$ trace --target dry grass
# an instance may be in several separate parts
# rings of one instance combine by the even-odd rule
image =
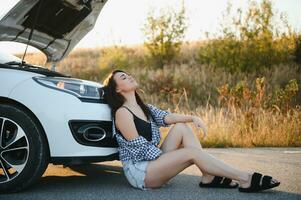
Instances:
[[[195,133],[200,140],[203,147],[301,147],[301,112],[300,108],[294,110],[290,113],[285,114],[268,112],[264,110],[257,110],[254,118],[254,122],[250,126],[249,118],[247,114],[239,109],[228,110],[221,108],[210,107],[206,108],[198,108],[193,112],[186,110],[178,113],[196,115],[202,118],[208,126],[208,134],[206,138],[204,138],[202,132],[199,130],[191,123],[190,124]],[[162,133],[162,138],[166,137],[169,128],[164,127]]]
[[[217,70],[209,66],[200,65],[196,60],[196,51],[201,44],[197,43],[190,44],[185,44],[182,50],[181,55],[177,57],[173,63],[161,69],[155,69],[149,66],[147,62],[143,57],[145,54],[144,50],[141,46],[131,47],[125,47],[121,49],[100,48],[75,50],[61,62],[56,66],[58,71],[80,78],[101,82],[108,73],[113,70],[114,62],[109,59],[117,59],[119,63],[131,65],[123,69],[133,73],[142,87],[140,93],[145,102],[152,103],[163,109],[168,109],[172,112],[195,115],[201,117],[206,123],[208,127],[208,137],[203,139],[202,133],[198,133],[192,123],[191,126],[201,141],[204,147],[248,147],[271,146],[276,147],[301,146],[301,111],[300,106],[301,98],[300,89],[296,97],[296,106],[292,106],[289,112],[282,112],[275,110],[267,110],[260,108],[256,108],[246,109],[230,107],[226,108],[220,106],[218,101],[219,95],[217,88],[227,83],[233,86],[241,80],[245,80],[249,84],[250,88],[255,87],[251,85],[259,75],[255,73],[243,74],[245,73],[228,73],[222,70]],[[283,87],[292,79],[296,79],[300,88],[301,81],[300,70],[299,66],[289,65],[282,65],[270,69],[261,73],[260,76],[266,77],[266,90],[267,94],[273,92],[276,88]],[[46,58],[41,54],[28,54],[25,59],[27,62],[44,65]],[[117,51],[124,54],[121,60],[111,54]],[[162,137],[165,137],[169,128],[162,128]],[[45,66],[50,68],[50,64]]]

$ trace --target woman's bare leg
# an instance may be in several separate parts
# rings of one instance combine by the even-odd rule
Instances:
[[[151,161],[147,170],[147,174],[151,174],[152,168],[156,174],[156,176],[151,175],[152,179],[146,175],[145,181],[147,186],[151,187],[160,186],[168,181],[174,176],[182,171],[189,166],[197,163],[191,162],[191,155],[192,153],[188,151],[189,155],[181,155],[186,153],[187,154],[187,150],[199,149],[202,150],[202,148],[196,137],[191,129],[187,124],[181,123],[176,123],[170,130],[164,141],[160,147],[163,153],[157,160]],[[199,168],[203,175],[206,174],[207,178],[203,183],[209,182],[213,180],[213,175],[212,175],[202,168]],[[181,147],[186,150],[180,153],[180,158],[177,158],[178,154],[174,151]],[[175,155],[170,155],[171,152],[175,152]],[[151,165],[151,162],[155,162],[158,161],[157,163]],[[164,165],[171,166],[171,168],[169,167],[165,168]],[[165,154],[168,154],[166,158]],[[172,157],[174,159],[168,159]],[[153,183],[147,183],[151,181]],[[159,171],[162,169],[162,172]],[[165,172],[168,171],[168,173]]]
[[[199,148],[191,147],[186,147],[172,151],[168,151],[155,160],[150,161],[149,165],[148,165],[145,179],[145,183],[146,187],[159,187],[166,183],[173,177],[179,173],[192,164],[196,164],[200,170],[213,175],[224,176],[239,181],[241,187],[249,187],[251,178],[250,180],[251,173],[239,170],[227,164],[222,161],[217,159],[211,155]]]
[[[186,147],[193,147],[202,149],[202,148],[201,144],[191,128],[188,124],[184,123],[177,123],[170,129],[165,139],[160,148],[163,152],[163,153],[175,150],[179,148]],[[214,175],[209,174],[204,171],[200,171],[202,172],[202,183],[208,183],[212,181],[214,177]],[[231,185],[235,185],[235,182],[232,182]]]
[[[190,126],[185,123],[176,123],[170,130],[160,148],[163,152],[164,153],[171,151],[173,151],[179,148],[185,147],[189,147],[202,148],[201,144],[196,136],[193,132]],[[201,171],[203,175],[202,176],[202,183],[207,183],[211,182],[214,177],[214,175],[209,174],[204,171]],[[231,184],[232,186],[236,183],[232,182]]]
[[[160,148],[163,152],[164,153],[166,152],[175,150],[179,148],[185,147],[189,147],[202,148],[201,144],[198,140],[196,136],[193,132],[190,126],[185,123],[177,123],[170,129],[165,139]],[[205,183],[211,182],[214,176],[206,173],[207,172],[202,171],[203,176],[202,177],[202,182]]]
[[[186,147],[176,150],[167,152],[163,154],[155,160],[150,161],[147,167],[145,182],[145,187],[159,187],[167,182],[176,175],[192,164],[196,164],[201,171],[205,171],[211,174],[228,177],[232,179],[243,181],[248,181],[249,174],[245,172],[235,169],[210,155],[206,152],[201,149],[192,147]]]
[[[167,182],[173,177],[182,171],[189,166],[193,164],[193,155],[189,152],[193,149],[191,148],[183,148],[168,152],[167,152],[163,154],[155,160],[149,161],[149,163],[147,167],[145,179],[145,186],[148,187],[160,187]]]

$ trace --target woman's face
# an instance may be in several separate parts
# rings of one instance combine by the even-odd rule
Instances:
[[[118,92],[122,92],[135,91],[139,86],[135,79],[129,74],[124,72],[118,72],[114,74],[114,77],[113,77],[117,85],[116,90]]]

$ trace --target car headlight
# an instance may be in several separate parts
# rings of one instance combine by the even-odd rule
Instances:
[[[103,94],[100,94],[101,90],[101,85],[90,81],[85,81],[78,79],[67,78],[59,77],[33,77],[34,80],[38,83],[46,87],[59,90],[76,96],[81,99],[83,99],[98,100],[103,99]]]

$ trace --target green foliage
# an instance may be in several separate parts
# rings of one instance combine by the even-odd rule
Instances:
[[[294,78],[292,81],[291,79],[287,85],[286,85],[284,89],[280,88],[277,88],[274,93],[271,99],[269,104],[273,106],[279,110],[286,111],[288,111],[293,107],[291,106],[294,102],[295,104],[295,99],[294,99],[297,94],[299,90],[299,88],[296,80]]]
[[[126,69],[129,65],[129,60],[127,56],[125,48],[116,46],[112,47],[103,49],[99,58],[98,65],[99,63],[99,67],[100,77],[104,77],[109,73],[115,69],[119,68],[120,69]]]
[[[299,64],[301,64],[301,34],[299,35],[298,35],[295,41],[296,41],[295,56],[295,62]]]
[[[114,46],[113,48],[108,48],[103,51],[99,61],[99,65],[100,69],[109,68],[113,70],[113,69],[118,68],[123,68],[128,66],[129,64],[125,49],[121,47]]]
[[[250,0],[248,8],[245,14],[243,12],[241,8],[239,8],[235,11],[235,15],[231,18],[232,12],[231,4],[228,4],[228,7],[221,23],[221,35],[215,35],[214,39],[209,39],[209,35],[207,32],[208,43],[199,49],[199,62],[203,64],[208,64],[218,68],[225,68],[231,72],[238,71],[248,72],[257,71],[266,68],[270,68],[274,65],[278,65],[282,63],[288,63],[293,61],[294,53],[301,51],[296,49],[296,34],[291,29],[284,14],[277,15],[273,10],[272,4],[270,0],[264,0],[258,5],[255,0]]]
[[[150,55],[149,56],[150,61],[157,67],[162,68],[166,64],[170,63],[171,60],[179,53],[181,44],[184,37],[185,32],[187,28],[186,22],[185,11],[184,5],[182,3],[182,8],[178,13],[174,10],[170,9],[163,11],[162,10],[157,18],[154,14],[154,11],[152,10],[149,12],[145,23],[142,29],[147,40],[144,42],[145,46],[149,51]]]

